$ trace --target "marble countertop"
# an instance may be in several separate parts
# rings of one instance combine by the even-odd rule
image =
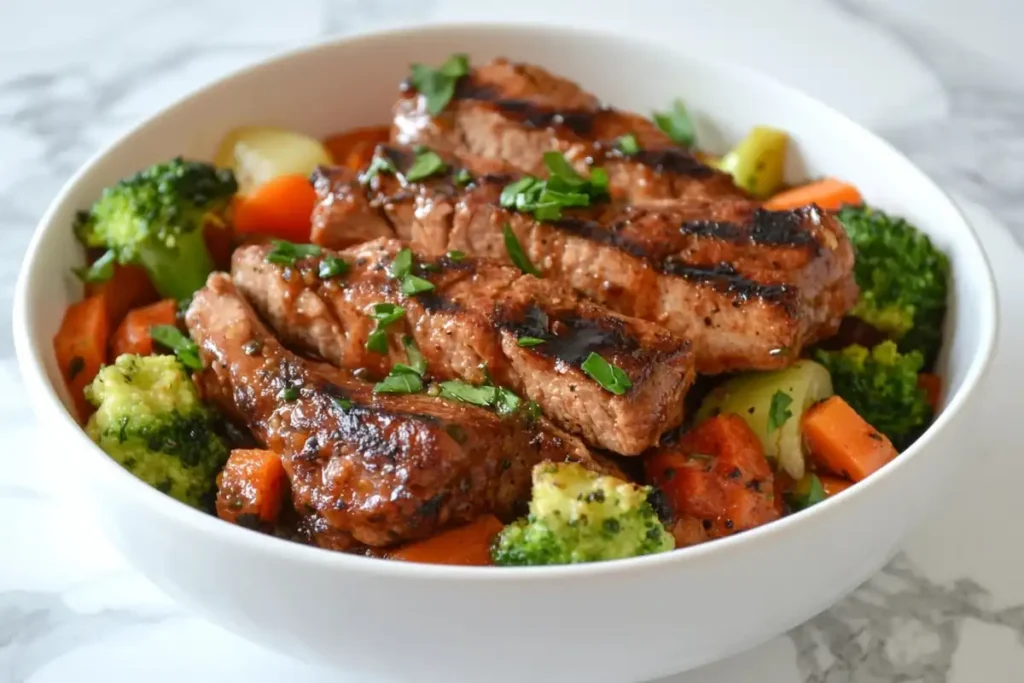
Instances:
[[[384,26],[467,19],[530,20],[631,31],[755,66],[836,106],[888,138],[949,189],[973,221],[991,257],[1002,295],[1002,331],[987,401],[987,417],[963,452],[973,462],[941,510],[910,538],[894,562],[839,605],[786,635],[725,662],[665,680],[675,683],[1021,683],[1024,679],[1024,544],[1017,524],[1024,516],[1024,459],[1018,450],[1024,434],[1015,385],[1023,367],[1007,342],[1024,336],[1024,268],[1024,70],[1020,27],[1024,25],[1024,5],[1003,0],[830,0],[683,2],[654,1],[469,3],[462,0],[250,0],[243,5],[229,0],[111,3],[96,0],[36,0],[0,3],[0,224],[5,248],[0,259],[0,381],[0,424],[6,444],[0,469],[0,524],[0,683],[74,681],[332,681],[345,679],[258,648],[179,609],[135,571],[52,494],[45,438],[23,398],[8,327],[14,280],[35,222],[63,182],[87,157],[129,125],[205,82],[280,49],[328,34],[347,34]]]

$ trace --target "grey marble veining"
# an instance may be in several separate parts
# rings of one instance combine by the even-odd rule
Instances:
[[[1010,31],[1024,25],[1024,6],[996,0],[969,3],[952,0],[787,0],[769,5],[752,0],[677,4],[655,1],[564,3],[536,0],[490,6],[456,0],[298,0],[288,4],[251,0],[243,13],[229,0],[135,3],[111,25],[104,22],[99,0],[0,3],[0,232],[6,248],[0,252],[0,378],[16,389],[0,399],[0,420],[10,443],[0,474],[0,516],[18,523],[0,527],[0,682],[179,680],[302,680],[312,683],[339,679],[250,646],[178,610],[128,569],[86,526],[79,527],[52,497],[43,448],[28,425],[32,417],[19,398],[13,365],[9,313],[14,280],[33,226],[59,187],[85,159],[124,128],[194,87],[278,49],[329,34],[345,34],[376,27],[454,19],[542,20],[639,32],[655,40],[675,42],[684,34],[702,51],[764,67],[759,57],[769,53],[776,75],[837,103],[849,101],[848,83],[877,82],[861,95],[874,113],[864,119],[950,190],[977,220],[987,246],[999,245],[999,283],[1013,291],[1020,253],[1005,234],[1024,241],[1024,200],[1017,190],[1024,182],[1024,52]],[[993,557],[982,569],[940,551],[945,538],[937,532],[982,509],[984,521],[1021,519],[1024,510],[1011,483],[998,482],[999,496],[971,490],[958,505],[940,514],[918,542],[840,604],[760,649],[733,660],[671,679],[677,683],[1024,683],[1024,549],[972,538],[972,546]],[[1024,333],[1024,310],[1004,300],[1004,328]],[[987,640],[1005,637],[991,653],[966,636],[984,626]],[[727,41],[706,41],[700,27],[731,27]],[[837,71],[831,58],[854,55]],[[757,20],[747,28],[735,19],[749,15]],[[175,667],[160,665],[173,652]]]

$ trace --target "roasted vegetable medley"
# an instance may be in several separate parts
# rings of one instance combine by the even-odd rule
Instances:
[[[245,125],[227,133],[212,162],[177,158],[159,162],[107,188],[73,223],[86,263],[75,271],[86,292],[65,314],[53,346],[78,418],[100,448],[132,475],[180,502],[258,532],[334,550],[402,561],[471,565],[536,566],[613,560],[659,553],[740,533],[815,505],[874,474],[923,434],[941,404],[942,385],[933,368],[940,352],[950,270],[947,258],[915,225],[866,202],[852,184],[828,177],[786,186],[787,134],[761,125],[720,156],[700,149],[699,129],[679,99],[649,117],[605,106],[579,85],[535,66],[502,60],[476,65],[458,54],[439,66],[415,64],[396,95],[390,122],[317,140],[297,131]]]

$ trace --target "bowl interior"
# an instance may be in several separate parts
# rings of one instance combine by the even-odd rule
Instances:
[[[178,155],[209,159],[225,132],[241,124],[273,124],[320,136],[352,127],[386,122],[399,85],[412,61],[438,64],[454,51],[467,52],[476,63],[498,56],[536,63],[570,77],[615,106],[645,112],[664,107],[681,96],[696,117],[700,146],[720,153],[755,124],[767,124],[789,131],[793,143],[788,173],[791,182],[827,173],[854,182],[870,203],[904,216],[925,230],[950,257],[954,275],[945,347],[940,363],[947,407],[957,403],[981,374],[995,332],[994,293],[988,268],[977,240],[951,201],[905,158],[882,141],[824,105],[746,69],[708,63],[630,39],[593,33],[534,27],[463,26],[386,34],[305,48],[218,82],[159,114],[98,155],[70,181],[42,221],[25,261],[16,304],[15,328],[22,365],[28,377],[39,376],[49,396],[70,406],[50,345],[67,305],[81,296],[81,287],[69,270],[82,260],[70,226],[75,211],[90,205],[103,187],[146,165]]]

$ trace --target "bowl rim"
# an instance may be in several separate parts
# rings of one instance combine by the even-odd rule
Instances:
[[[526,581],[576,581],[625,572],[653,572],[671,565],[700,561],[712,554],[720,558],[757,544],[768,544],[781,535],[797,534],[808,525],[827,523],[827,518],[866,494],[884,478],[905,467],[934,441],[974,394],[991,364],[998,330],[997,293],[991,265],[974,228],[947,192],[887,141],[834,108],[796,88],[746,66],[696,55],[667,44],[652,45],[641,38],[604,29],[589,29],[533,22],[453,21],[417,27],[402,27],[344,36],[331,36],[273,53],[192,90],[124,131],[91,156],[63,185],[37,224],[18,275],[13,304],[13,333],[19,369],[31,396],[38,423],[58,423],[61,430],[73,429],[82,449],[97,461],[84,466],[107,468],[103,476],[133,504],[146,505],[170,523],[192,527],[200,533],[214,535],[223,545],[292,562],[313,564],[318,568],[416,580],[515,583]],[[969,244],[979,258],[977,277],[984,296],[970,304],[981,309],[982,330],[962,383],[942,411],[914,444],[872,477],[810,508],[737,535],[656,555],[585,564],[505,568],[440,565],[384,560],[318,548],[241,528],[186,505],[154,489],[123,469],[97,446],[65,408],[44,368],[44,345],[30,336],[32,279],[46,266],[39,247],[57,214],[78,185],[83,182],[112,150],[130,141],[154,123],[234,79],[322,50],[347,45],[394,42],[411,35],[431,34],[457,40],[460,35],[484,32],[528,38],[543,35],[554,41],[563,36],[582,36],[590,40],[614,42],[629,52],[653,49],[679,58],[682,63],[729,74],[733,80],[755,80],[796,101],[813,116],[830,119],[872,138],[884,151],[901,159],[947,202],[944,208],[961,244]]]

